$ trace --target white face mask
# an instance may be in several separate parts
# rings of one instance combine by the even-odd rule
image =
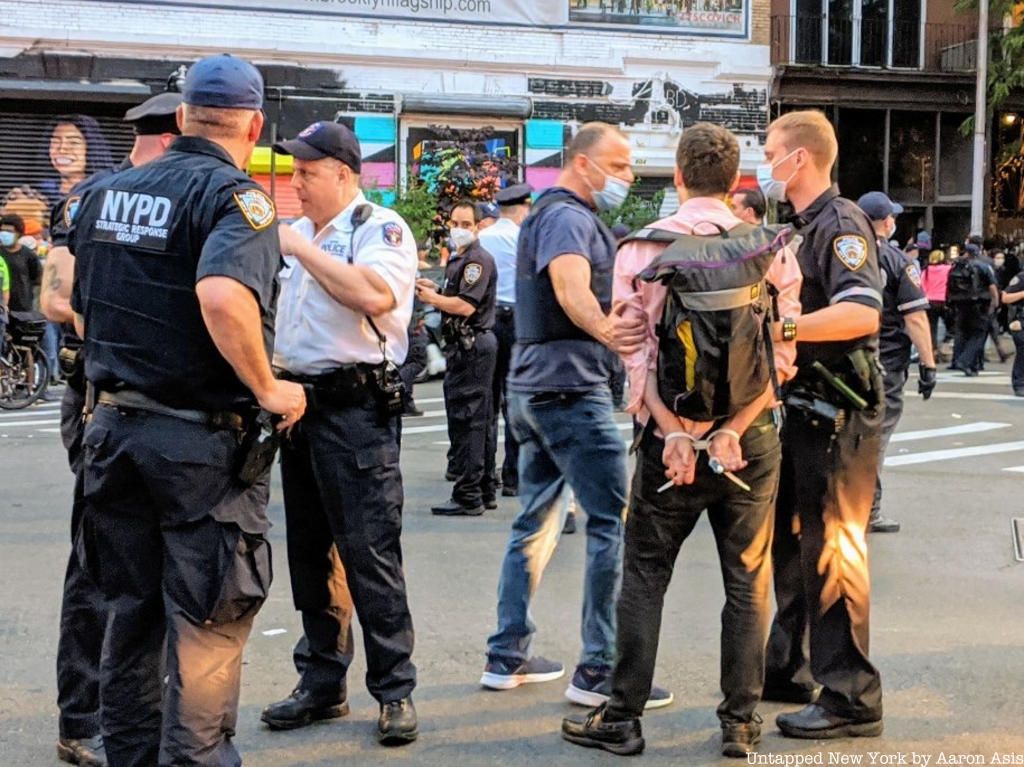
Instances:
[[[605,182],[601,190],[596,189],[586,180],[592,191],[594,203],[598,210],[605,211],[613,211],[622,206],[630,193],[630,184],[625,181],[607,173],[591,159],[587,157],[588,162],[604,176]]]
[[[787,198],[786,190],[788,185],[796,175],[797,169],[784,181],[775,179],[773,173],[776,168],[795,154],[798,150],[794,150],[775,163],[764,163],[758,166],[756,172],[758,184],[766,198],[779,202],[785,202]]]
[[[472,244],[476,239],[476,234],[471,230],[463,228],[453,228],[449,231],[452,244],[459,251],[460,251]]]

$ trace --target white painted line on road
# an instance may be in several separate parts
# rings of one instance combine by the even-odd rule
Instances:
[[[1003,471],[1020,473],[1024,473],[1024,466],[1017,466],[1015,467],[1008,467],[1003,469]]]
[[[265,636],[269,637],[281,635],[286,634],[288,630],[281,628],[265,630],[261,633]]]
[[[985,456],[1024,450],[1024,441],[991,444],[932,451],[895,456],[885,459],[885,466],[895,466],[912,465],[968,457]]]
[[[29,417],[52,418],[59,415],[59,410],[46,410],[48,411],[25,409],[24,410],[8,411],[0,414],[0,423],[7,420],[14,420]]]
[[[952,436],[984,432],[999,429],[1010,427],[1009,423],[985,422],[977,422],[962,425],[935,429],[900,432],[893,435],[890,442],[902,442],[937,437]]]
[[[933,399],[973,400],[980,401],[1015,401],[1023,399],[1010,394],[1006,395],[988,393],[968,392],[948,392],[937,390],[932,395]]]
[[[423,433],[445,431],[448,426],[441,426],[437,427],[416,427],[420,430],[413,433]],[[616,428],[621,431],[629,431],[633,429],[633,425],[630,421],[629,423],[617,423]],[[436,441],[431,444],[439,446],[447,446],[451,443],[447,441]],[[498,443],[504,443],[504,436],[499,434]],[[413,429],[403,429],[403,435],[414,431]],[[625,444],[630,445],[633,440],[627,440]]]
[[[1010,376],[1000,375],[985,377],[966,377],[961,374],[940,374],[937,379],[940,383],[993,386],[1003,385],[1010,388],[1011,382]]]
[[[40,420],[4,422],[0,424],[4,428],[8,427],[25,426],[44,426],[50,424],[59,424],[59,420],[56,420],[52,419]]]
[[[60,433],[62,429],[58,428],[47,428],[45,429],[39,429],[36,431],[43,433]]]

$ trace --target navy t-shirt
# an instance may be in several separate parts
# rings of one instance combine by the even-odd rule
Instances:
[[[602,344],[576,328],[564,338],[537,340],[538,328],[546,324],[564,324],[569,322],[550,289],[549,264],[560,256],[572,253],[587,258],[592,266],[591,288],[605,312],[611,308],[613,270],[616,247],[613,235],[582,199],[563,188],[548,190],[567,199],[541,208],[543,197],[537,201],[538,210],[524,224],[520,237],[517,264],[516,343],[513,349],[508,385],[512,390],[526,392],[583,392],[607,384],[612,370],[613,353]]]

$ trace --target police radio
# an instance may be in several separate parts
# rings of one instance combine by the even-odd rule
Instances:
[[[398,367],[388,360],[386,353],[386,338],[368,313],[365,318],[378,338],[382,356],[382,363],[374,368],[370,384],[376,404],[379,418],[384,422],[404,411],[405,386],[400,376]],[[356,230],[368,221],[374,213],[373,205],[363,203],[355,208],[349,222],[352,228],[348,258],[350,264],[354,263],[354,239]]]

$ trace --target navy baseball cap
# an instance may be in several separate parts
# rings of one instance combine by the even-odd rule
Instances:
[[[497,205],[493,202],[483,202],[475,204],[477,218],[481,220],[487,218],[492,218],[496,219],[500,217],[500,211]]]
[[[189,67],[182,90],[183,99],[186,104],[200,107],[259,110],[263,107],[264,82],[261,73],[250,63],[227,53],[202,59]]]
[[[509,206],[523,204],[531,200],[533,189],[528,183],[523,183],[510,186],[499,191],[496,195],[496,202],[502,206]]]
[[[895,216],[904,213],[904,208],[900,205],[892,201],[887,195],[882,192],[877,191],[864,194],[858,199],[857,204],[872,221],[882,221],[891,215]]]
[[[361,150],[359,142],[354,133],[342,123],[321,121],[312,124],[299,133],[295,139],[277,142],[271,149],[278,154],[290,155],[301,160],[311,161],[332,157],[344,163],[356,174],[361,173]]]

